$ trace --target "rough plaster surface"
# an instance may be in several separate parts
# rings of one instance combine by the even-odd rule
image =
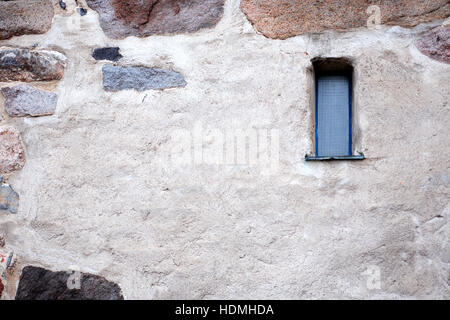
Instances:
[[[37,265],[53,270],[69,270],[77,266],[84,272],[99,275],[120,285],[125,299],[300,298],[450,298],[449,196],[450,188],[449,158],[450,154],[449,65],[434,60],[420,53],[415,44],[426,32],[439,25],[440,21],[410,29],[384,26],[377,30],[360,29],[345,33],[329,32],[294,37],[286,40],[273,40],[257,34],[240,9],[240,1],[226,1],[224,16],[215,28],[184,35],[111,40],[102,32],[97,14],[91,10],[81,18],[69,0],[66,16],[57,14],[50,32],[44,35],[30,35],[1,42],[6,45],[28,47],[37,42],[42,49],[58,46],[69,59],[64,78],[53,87],[59,98],[55,116],[39,118],[3,118],[1,124],[15,125],[21,133],[28,161],[22,170],[8,176],[8,181],[21,196],[18,215],[0,215],[0,232],[7,234],[6,243],[18,256],[18,270],[27,265]],[[320,57],[346,57],[352,60],[355,68],[355,152],[363,151],[368,159],[360,162],[304,162],[304,156],[313,152],[313,116],[310,59]],[[172,132],[181,128],[191,131],[200,122],[205,133],[213,129],[279,129],[280,160],[278,172],[263,176],[261,167],[240,165],[178,165],[171,162]],[[187,87],[164,90],[105,92],[102,87],[102,63],[90,57],[94,47],[120,47],[123,65],[139,65],[177,70],[186,77]],[[380,287],[372,287],[370,270],[380,270]],[[16,285],[9,282],[3,297],[14,297]],[[205,137],[204,147],[208,148],[214,139]]]

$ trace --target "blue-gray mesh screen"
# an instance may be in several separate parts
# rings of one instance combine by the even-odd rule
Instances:
[[[349,78],[345,76],[322,76],[318,78],[317,99],[317,156],[346,156],[350,155],[350,110],[349,106],[350,92],[349,88],[350,84]]]

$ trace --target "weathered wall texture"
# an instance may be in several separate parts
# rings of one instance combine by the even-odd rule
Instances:
[[[159,17],[174,22],[168,30],[158,30],[156,21],[138,27],[141,18],[125,11],[111,11],[110,1],[78,1],[85,11],[76,8],[75,2],[67,0],[65,11],[53,0],[54,17],[49,31],[40,35],[44,28],[15,27],[9,31],[0,31],[0,87],[7,97],[0,93],[0,173],[3,177],[0,212],[0,255],[11,258],[0,284],[3,299],[14,299],[22,276],[18,298],[43,298],[63,294],[67,298],[79,297],[61,287],[72,270],[78,270],[93,281],[101,281],[104,291],[97,294],[89,284],[81,289],[84,298],[191,298],[195,299],[238,298],[450,298],[450,183],[449,30],[444,24],[446,1],[410,1],[410,6],[381,7],[389,24],[405,26],[383,25],[373,29],[365,28],[365,6],[377,1],[347,1],[363,10],[350,19],[352,10],[341,8],[333,14],[343,18],[330,24],[304,16],[309,0],[302,7],[288,6],[286,1],[260,1],[260,10],[250,1],[227,0],[203,2],[214,7],[214,20],[207,13],[193,26],[178,25],[172,16]],[[317,57],[346,57],[354,63],[355,153],[364,152],[366,160],[355,162],[304,162],[304,155],[314,152],[311,59]],[[201,125],[205,151],[216,142],[210,130],[273,129],[279,132],[279,169],[268,173],[263,166],[223,164],[179,164],[172,162],[174,130],[183,129],[196,133]],[[160,15],[177,1],[147,1]],[[196,0],[189,10],[209,10]],[[332,5],[333,1],[321,1],[319,7]],[[9,38],[22,28],[25,35]],[[59,285],[44,290],[48,281]],[[32,103],[22,106],[28,94]]]

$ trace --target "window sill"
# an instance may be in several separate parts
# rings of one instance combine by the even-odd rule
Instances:
[[[325,161],[344,160],[364,160],[365,158],[364,154],[362,152],[360,155],[344,156],[323,157],[312,156],[306,155],[305,157],[305,161]]]

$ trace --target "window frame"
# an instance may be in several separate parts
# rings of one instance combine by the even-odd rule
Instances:
[[[353,78],[353,67],[349,59],[341,58],[316,58],[311,60],[313,65],[314,85],[315,87],[313,91],[315,95],[314,108],[314,155],[305,155],[305,160],[308,161],[333,160],[362,160],[366,158],[362,152],[358,155],[353,155],[353,95],[353,87],[354,83]],[[349,117],[348,121],[349,137],[348,154],[344,156],[319,156],[318,143],[319,145],[318,122],[319,96],[318,97],[319,85],[319,78],[323,76],[344,76],[347,78],[349,86]]]

